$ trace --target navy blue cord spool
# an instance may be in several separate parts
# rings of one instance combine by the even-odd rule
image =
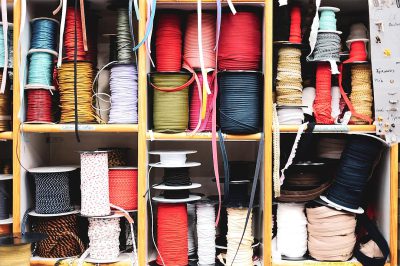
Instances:
[[[57,41],[58,23],[56,20],[48,18],[38,18],[31,21],[32,28],[32,32],[31,43],[30,49],[48,49],[56,52],[57,45]]]
[[[262,74],[258,72],[244,71],[227,71],[219,73],[219,119],[221,131],[230,134],[253,134],[261,131],[262,123],[262,100],[261,100],[263,88]]]
[[[335,179],[333,183],[326,193],[326,198],[338,205],[351,209],[358,209],[361,204],[364,189],[370,176],[371,176],[381,154],[382,148],[382,144],[380,141],[370,137],[353,135],[355,136],[350,136],[341,157],[339,166],[337,170]]]

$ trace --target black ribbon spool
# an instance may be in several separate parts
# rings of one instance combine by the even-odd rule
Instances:
[[[379,140],[370,137],[357,135],[352,135],[349,138],[341,157],[338,169],[337,168],[335,179],[331,187],[327,190],[326,197],[329,200],[341,206],[351,209],[358,209],[361,204],[364,189],[375,168],[382,151],[383,145]]]
[[[189,198],[189,196],[190,194],[188,189],[184,189],[186,190],[165,190],[163,193],[164,198],[169,199],[184,199]]]

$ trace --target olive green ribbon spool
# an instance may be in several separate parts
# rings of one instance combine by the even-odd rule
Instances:
[[[161,132],[167,132],[171,133],[182,132],[188,128],[189,114],[189,86],[194,82],[194,76],[190,73],[152,73],[150,76],[150,85],[154,88],[153,103],[153,119],[154,131]]]

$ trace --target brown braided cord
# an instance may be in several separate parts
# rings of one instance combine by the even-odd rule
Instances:
[[[40,217],[36,222],[33,228],[34,231],[46,234],[49,237],[37,243],[36,252],[38,256],[49,258],[59,258],[75,256],[82,254],[85,249],[84,245],[78,236],[77,214],[63,216],[46,218]]]

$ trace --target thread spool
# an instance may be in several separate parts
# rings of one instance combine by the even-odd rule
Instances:
[[[108,166],[108,159],[107,152],[103,151],[94,151],[92,152],[86,151],[80,153],[81,167],[81,214],[84,216],[104,216],[109,215],[111,211],[109,201],[109,189]]]
[[[0,260],[2,261],[2,265],[7,266],[16,266],[14,265],[23,266],[30,266],[31,252],[31,244],[24,244],[22,245],[4,246],[0,246]]]
[[[129,25],[129,16],[127,8],[118,8],[117,11],[118,16],[117,17],[117,34],[116,38],[117,46],[117,58],[119,62],[124,63],[133,63],[133,43],[131,39]]]
[[[370,176],[371,176],[379,158],[382,150],[382,145],[380,140],[364,136],[352,135],[349,138],[344,151],[343,151],[338,168],[337,168],[334,182],[321,199],[330,204],[338,209],[342,209],[354,213],[363,213],[363,209],[360,207],[364,189]]]
[[[156,73],[150,74],[150,84],[154,87],[153,104],[153,123],[155,131],[164,132],[181,132],[187,129],[189,120],[189,85],[195,80],[187,73],[172,73],[168,74]]]
[[[88,62],[77,62],[77,78],[76,82],[77,86],[78,107],[77,111],[80,124],[81,123],[92,123],[95,119],[95,115],[92,106],[92,95],[93,93],[91,88],[94,76],[94,71],[92,63]],[[60,97],[61,119],[61,123],[70,123],[75,121],[75,112],[74,89],[74,62],[64,62],[62,66],[59,69],[58,74]]]
[[[371,81],[372,79],[372,73],[370,65],[364,65],[359,64],[351,66],[351,82],[352,90],[349,98],[356,112],[357,113],[372,119],[373,99],[373,94]],[[351,122],[355,124],[368,124],[368,122],[364,120],[357,117],[351,116]]]
[[[46,89],[26,89],[27,101],[26,122],[33,123],[52,123],[52,96],[50,90]]]
[[[120,216],[116,216],[112,217],[104,218],[89,218],[89,227],[88,231],[89,241],[89,249],[90,259],[94,260],[105,261],[118,261],[118,257],[120,252],[119,247],[119,236],[121,231],[120,224]]]
[[[13,24],[8,22],[7,46],[8,48],[8,60],[7,67],[9,68],[13,68]],[[4,57],[5,46],[4,37],[3,24],[1,21],[0,24],[0,68],[2,68],[5,66]]]
[[[229,13],[231,12],[223,13],[222,18],[220,36],[218,46],[218,70],[259,70],[261,66],[262,45],[262,40],[261,19],[257,12],[245,11],[240,11],[235,14]]]
[[[78,222],[76,213],[71,215],[52,217],[36,217],[33,228],[35,232],[46,234],[47,238],[37,243],[35,251],[38,256],[46,258],[62,258],[76,256],[82,254],[84,251],[84,245],[79,237]]]
[[[219,73],[219,104],[220,126],[222,132],[230,134],[252,134],[260,131],[262,115],[261,109],[262,78],[262,74],[257,72],[244,72],[227,71]],[[246,91],[242,89],[246,87]]]
[[[57,43],[57,31],[59,26],[59,22],[57,20],[49,18],[36,18],[31,20],[31,24],[32,32],[30,49],[46,49],[56,51]]]
[[[186,204],[167,204],[159,203],[157,209],[157,243],[159,254],[156,261],[158,265],[188,265],[188,259],[188,218]]]
[[[331,91],[331,73],[330,68],[328,63],[318,63],[317,67],[316,76],[316,95],[313,106],[314,112],[315,117],[318,124],[333,124],[333,120],[331,116],[332,110],[331,104],[332,100]]]
[[[315,207],[310,207],[306,209],[308,224],[307,223],[308,237],[308,251],[313,258],[323,261],[345,261],[351,258],[356,241],[355,230],[356,222],[354,214],[352,214],[340,211],[323,206],[319,206]]]
[[[231,208],[227,208],[228,218],[227,246],[226,263],[227,265],[238,266],[253,266],[253,259],[252,261],[253,253],[252,245],[254,242],[254,238],[252,232],[252,212],[250,212],[249,220],[248,225],[244,231],[244,226],[247,214],[247,209]],[[241,244],[237,253],[236,252],[242,235],[243,231],[245,232]],[[233,259],[236,253],[236,255],[235,261]]]
[[[127,65],[114,65],[111,69],[110,80],[111,102],[111,106],[108,123],[111,124],[115,123],[136,124],[138,123],[138,110],[137,106],[138,102],[138,97],[137,70],[134,65]]]
[[[108,173],[109,177],[109,189],[110,187],[109,195],[110,203],[115,205],[126,210],[137,210],[138,204],[138,196],[137,192],[138,186],[138,173],[136,167],[113,167],[115,168],[110,168]]]
[[[35,211],[39,214],[58,214],[68,212],[72,210],[69,187],[70,189],[69,179],[72,172],[76,170],[76,167],[59,166],[61,167],[41,167],[28,169],[35,181]]]
[[[197,222],[196,227],[197,231],[198,255],[198,265],[215,265],[216,248],[215,239],[216,234],[215,221],[215,210],[213,204],[203,203],[197,203],[196,206]]]
[[[189,129],[192,130],[196,129],[198,123],[200,118],[201,107],[202,103],[201,104],[199,93],[198,86],[203,87],[203,81],[204,83],[203,77],[201,73],[197,73],[199,80],[199,84],[194,83],[192,90],[191,88],[190,106],[189,125]],[[213,81],[212,74],[207,74],[207,81],[211,90],[211,94],[207,94],[207,100],[206,115],[204,120],[202,120],[198,131],[211,131],[212,121],[211,117],[212,107],[212,101],[214,97],[214,89],[211,85]]]
[[[53,82],[53,77],[54,59],[57,55],[57,53],[50,50],[37,49],[35,50],[30,50],[28,53],[29,64],[28,79],[27,84],[28,82],[27,88],[39,87],[41,86],[45,88],[52,88]]]
[[[294,43],[298,43],[299,45],[302,41],[301,36],[301,8],[298,6],[293,6],[291,9],[291,15],[290,13],[291,20],[290,29],[289,42]]]
[[[302,85],[301,64],[300,60],[301,54],[301,50],[297,48],[289,47],[281,47],[278,52],[278,61],[276,82],[277,104],[280,105],[302,105]]]
[[[155,31],[155,38],[156,60],[156,67],[157,71],[162,72],[176,72],[180,71],[181,67],[182,57],[182,31],[181,27],[182,21],[182,16],[177,13],[161,13],[158,18],[158,20]]]
[[[0,220],[4,220],[10,218],[11,216],[12,194],[11,195],[12,187],[12,186],[9,180],[0,180]]]
[[[184,38],[184,44],[183,57],[184,61],[183,66],[187,65],[191,68],[196,69],[201,69],[199,50],[198,39],[198,13],[192,13],[187,16],[185,35]],[[202,14],[201,22],[202,34],[202,47],[203,53],[204,67],[214,69],[216,68],[216,52],[214,49],[216,44],[215,23],[215,15],[210,13]]]
[[[277,247],[279,252],[284,256],[291,258],[299,258],[303,257],[307,250],[307,220],[304,211],[304,204],[284,203],[279,203],[277,209]]]
[[[187,204],[188,220],[188,257],[192,257],[196,255],[196,239],[195,235],[196,227],[196,205],[192,204]]]

